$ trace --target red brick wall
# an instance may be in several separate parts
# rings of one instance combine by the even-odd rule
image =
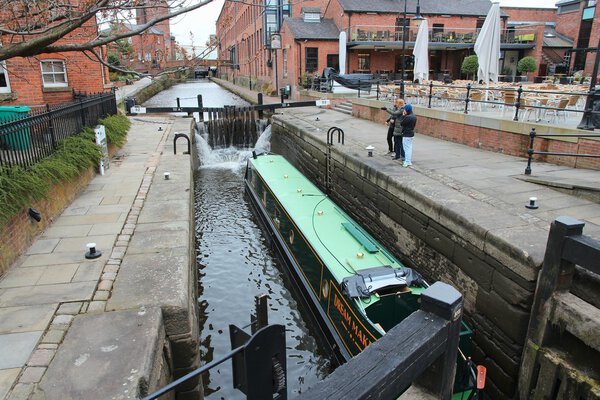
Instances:
[[[556,15],[556,31],[561,34],[575,41],[575,45],[578,36],[580,23],[581,19],[581,15],[582,11],[581,10]]]
[[[104,91],[103,72],[104,66],[81,52],[64,52],[66,53],[44,54],[28,58],[18,57],[7,59],[6,64],[12,95],[5,97],[1,105],[32,105],[55,104],[73,101],[73,90],[80,92],[95,93]],[[63,60],[66,66],[68,86],[64,88],[43,88],[41,72],[40,60]],[[95,23],[90,21],[77,31],[62,39],[58,43],[62,44],[75,43],[96,37],[97,33],[97,27]],[[9,41],[8,37],[2,37],[3,41]]]
[[[530,141],[529,135],[472,125],[419,115],[419,107],[415,107],[415,112],[418,117],[417,132],[429,136],[482,149],[525,158]],[[550,138],[537,137],[534,142],[536,151],[556,152],[600,155],[600,140],[580,138],[577,143]],[[600,170],[600,158],[548,156],[533,155],[535,160],[577,168]],[[353,108],[353,116],[381,122],[385,121],[385,112],[373,107],[366,106],[354,103]]]
[[[5,225],[0,227],[0,276],[9,269],[13,262],[22,254],[26,251],[36,237],[47,228],[55,217],[60,214],[65,207],[70,203],[80,190],[86,186],[92,178],[94,174],[93,169],[91,168],[72,181],[59,184],[52,188],[49,192],[45,200],[38,201],[31,206],[41,213],[42,218],[39,223],[29,218],[27,209],[23,210]]]
[[[530,8],[508,7],[501,7],[501,11],[509,16],[508,21],[518,21],[541,22],[556,22],[557,19],[556,8]],[[524,1],[524,5],[526,4]]]

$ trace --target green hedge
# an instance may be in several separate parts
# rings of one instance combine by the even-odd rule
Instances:
[[[95,137],[93,129],[85,128],[83,132],[60,141],[57,150],[50,156],[45,158],[33,166],[26,168],[18,166],[0,168],[0,225],[4,224],[24,208],[30,206],[32,202],[44,198],[52,186],[62,181],[74,179],[87,169],[98,164],[101,157],[101,151],[95,143]],[[119,147],[125,142],[125,138],[131,122],[123,115],[114,115],[98,121],[106,126],[106,131],[109,142],[113,143]]]

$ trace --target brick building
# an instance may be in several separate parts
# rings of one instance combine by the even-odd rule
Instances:
[[[573,49],[567,57],[568,70],[565,72],[578,71],[582,70],[585,75],[591,75],[596,57],[595,50],[600,46],[600,16],[596,11],[596,0],[562,0],[557,2],[557,32],[573,41]]]
[[[117,43],[110,43],[109,48],[119,56],[120,62],[123,67],[142,73],[156,74],[177,60],[177,47],[175,41],[170,32],[169,18],[155,24],[143,32],[121,40],[126,40],[129,46],[124,46]],[[141,28],[155,19],[169,13],[169,6],[166,0],[139,0],[137,4],[135,23],[121,22],[113,24],[108,32],[130,32]]]
[[[293,94],[306,76],[321,73],[325,67],[338,68],[339,64],[339,33],[346,32],[346,73],[369,73],[376,77],[400,79],[404,69],[406,79],[412,79],[412,51],[418,28],[417,9],[429,23],[430,76],[437,80],[447,74],[456,79],[463,77],[460,70],[463,58],[472,54],[476,38],[491,4],[490,0],[459,0],[451,3],[433,0],[335,0],[328,2],[317,0],[303,2],[301,6],[292,5],[286,0],[264,3],[257,0],[251,3],[226,2],[217,21],[218,57],[221,62],[220,72],[222,76],[242,84],[261,85],[272,92],[290,84]],[[532,9],[522,10],[511,8],[502,11],[501,70],[514,77],[518,60],[527,55],[534,55],[541,63],[545,37],[555,33],[545,33],[555,27],[557,18],[555,9]],[[282,48],[278,49],[271,48],[271,33],[281,33]],[[555,40],[547,46],[568,46],[571,42],[559,33],[559,43]],[[562,61],[556,55],[545,64]]]
[[[34,57],[16,57],[0,62],[0,105],[5,106],[19,105],[36,106],[48,104],[58,104],[72,101],[74,93],[78,92],[87,93],[96,93],[106,91],[110,86],[107,69],[97,61],[82,52],[65,52],[63,53],[41,54]],[[95,19],[91,19],[82,26],[60,40],[57,44],[75,43],[92,40],[98,36],[98,29]],[[0,38],[4,44],[21,39],[4,35]],[[106,57],[105,48],[96,50]]]

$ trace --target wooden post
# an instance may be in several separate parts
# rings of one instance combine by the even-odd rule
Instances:
[[[418,380],[419,383],[430,390],[440,399],[452,399],[454,380],[456,372],[456,364],[460,331],[463,309],[463,300],[462,296],[456,289],[449,285],[441,282],[437,282],[422,293],[421,300],[421,310],[425,312],[429,312],[438,316],[450,322],[447,328],[447,338],[442,355],[434,362]]]
[[[197,97],[199,112],[199,120],[200,122],[204,122],[204,112],[202,95],[198,94]]]
[[[551,225],[542,268],[539,274],[529,325],[522,361],[521,372],[519,379],[519,390],[520,398],[527,399],[532,389],[532,380],[538,359],[538,351],[543,344],[544,337],[548,323],[552,297],[555,291],[561,291],[568,290],[571,284],[575,268],[574,264],[563,259],[562,254],[564,245],[567,238],[574,235],[582,235],[585,223],[570,217],[559,217]]]
[[[415,312],[390,330],[382,337],[348,362],[338,368],[329,376],[298,397],[299,400],[337,400],[374,398],[383,399],[395,399],[409,387],[415,379],[431,366],[435,367],[440,376],[431,383],[439,386],[434,388],[437,398],[450,400],[452,392],[463,303],[462,295],[451,286],[441,282],[436,282],[422,293],[422,309]]]

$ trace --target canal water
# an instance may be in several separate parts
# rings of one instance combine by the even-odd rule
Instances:
[[[234,147],[211,149],[201,136],[197,135],[200,166],[196,174],[195,210],[197,249],[197,263],[199,270],[200,337],[202,362],[206,363],[220,358],[231,350],[228,327],[231,323],[241,328],[248,325],[254,309],[254,296],[262,294],[269,294],[268,306],[269,322],[285,325],[286,331],[288,396],[292,398],[329,374],[329,359],[319,349],[308,322],[304,318],[298,304],[292,296],[291,287],[285,278],[280,264],[268,246],[265,237],[252,214],[244,196],[243,176],[246,160],[250,155],[252,149],[238,149]],[[202,94],[205,107],[217,107],[225,105],[248,105],[241,99],[208,80],[198,80],[173,87],[152,98],[144,106],[168,106],[179,96],[182,106],[195,106],[197,94]],[[231,362],[227,361],[203,375],[206,399],[242,399],[246,397],[232,386]],[[268,134],[258,138],[263,143],[260,147],[268,147]]]

